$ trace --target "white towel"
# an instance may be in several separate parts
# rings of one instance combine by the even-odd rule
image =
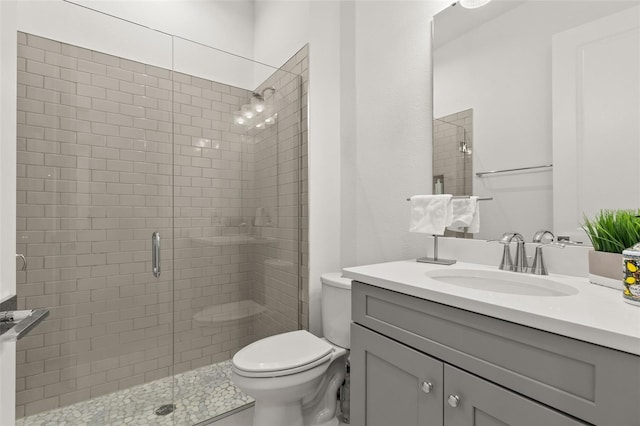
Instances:
[[[451,223],[448,227],[449,230],[457,232],[462,232],[475,233],[479,232],[479,205],[477,196],[471,196],[468,198],[457,198],[452,200],[453,219]]]
[[[419,195],[410,197],[411,207],[410,232],[426,233],[433,235],[443,235],[446,227],[451,224],[452,216],[452,206],[451,202],[452,198],[452,194],[443,194],[441,195]]]

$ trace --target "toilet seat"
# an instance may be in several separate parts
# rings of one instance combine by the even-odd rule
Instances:
[[[276,377],[288,375],[308,370],[331,360],[334,349],[332,345],[325,341],[304,330],[276,335],[262,339],[247,346],[236,353],[232,361],[234,369],[238,375],[248,377]]]

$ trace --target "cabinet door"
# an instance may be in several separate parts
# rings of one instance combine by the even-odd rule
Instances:
[[[441,426],[443,422],[443,363],[356,324],[351,325],[351,423],[355,426]]]
[[[445,426],[541,426],[568,426],[587,425],[568,416],[515,393],[451,366],[445,364],[444,369],[445,388],[444,393],[444,416]]]

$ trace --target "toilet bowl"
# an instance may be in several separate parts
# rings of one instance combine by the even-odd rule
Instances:
[[[239,388],[255,399],[253,426],[338,426],[337,409],[337,393],[344,380],[349,345],[350,309],[350,296],[351,282],[336,273],[322,275],[323,324],[326,338],[319,338],[304,330],[279,334],[256,341],[237,352],[233,359],[232,379]]]

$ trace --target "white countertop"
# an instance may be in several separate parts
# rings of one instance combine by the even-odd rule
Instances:
[[[448,266],[419,263],[414,260],[409,260],[353,267],[342,269],[344,277],[386,289],[546,331],[635,354],[640,356],[640,307],[623,302],[622,292],[589,283],[589,279],[550,274],[546,278],[577,289],[576,294],[561,296],[531,296],[510,294],[467,288],[434,280],[424,274],[439,269],[476,269],[498,271],[496,267],[461,262]]]

